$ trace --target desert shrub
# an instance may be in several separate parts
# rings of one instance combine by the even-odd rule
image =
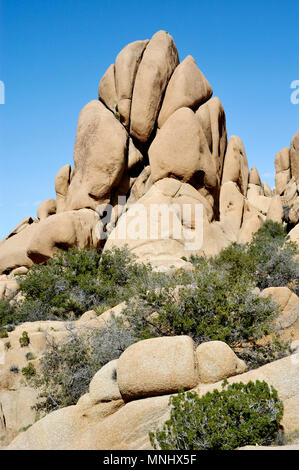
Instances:
[[[28,380],[36,375],[36,369],[34,365],[35,364],[29,363],[28,366],[23,367],[22,369],[22,373]]]
[[[116,321],[112,321],[101,329],[94,329],[78,331],[70,330],[68,336],[58,344],[52,340],[49,339],[47,349],[40,361],[40,369],[36,376],[31,383],[40,390],[40,403],[36,406],[38,410],[49,412],[58,408],[75,404],[82,395],[88,391],[88,387],[91,380],[95,373],[104,365],[108,362],[119,357],[122,352],[131,344],[136,340],[129,329],[118,325]]]
[[[222,391],[215,390],[206,394],[200,398],[195,392],[180,393],[170,398],[170,418],[161,429],[150,433],[150,439],[154,449],[169,450],[230,450],[247,445],[269,445],[274,441],[279,431],[279,427],[283,414],[283,403],[279,400],[277,392],[273,387],[269,388],[266,382],[255,381],[246,384],[240,383],[234,383],[225,387],[227,383],[223,382]]]
[[[0,330],[0,339],[3,339],[8,337],[8,334],[6,330]]]
[[[1,327],[5,326],[14,322],[15,309],[14,308],[7,300],[0,300],[0,327]]]
[[[16,322],[59,319],[74,319],[86,311],[96,308],[99,313],[124,301],[131,297],[138,288],[139,284],[145,283],[150,271],[150,267],[136,262],[135,257],[131,255],[128,249],[115,249],[100,254],[95,249],[83,250],[73,248],[65,252],[59,252],[44,265],[34,265],[29,271],[26,277],[19,280],[22,292],[26,299],[18,309],[15,318]]]
[[[298,252],[298,248],[296,244],[289,241],[285,227],[281,224],[271,221],[266,221],[263,225],[254,235],[250,244],[240,244],[234,243],[220,252],[220,254],[210,261],[216,267],[222,268],[227,270],[233,283],[241,277],[249,280],[261,289],[272,287],[288,286],[298,294],[299,290],[298,280],[299,278],[299,262],[295,259]],[[196,257],[191,257],[191,261],[195,266],[198,261]]]
[[[26,357],[25,355],[27,361],[34,360],[35,358],[34,354],[31,352],[26,353]]]
[[[20,338],[19,337],[19,342],[21,346],[21,347],[25,347],[29,345],[30,341],[30,339],[28,335],[27,331],[23,331],[23,332]]]
[[[263,364],[286,354],[286,346],[276,338],[271,347],[264,347],[259,345],[259,340],[270,333],[274,334],[273,320],[280,314],[277,304],[270,298],[264,298],[253,292],[254,284],[244,277],[231,281],[230,273],[224,268],[215,267],[210,261],[198,258],[195,272],[182,274],[180,279],[176,278],[178,286],[174,287],[173,280],[159,288],[144,291],[129,301],[124,314],[136,336],[142,339],[164,335],[190,335],[197,345],[206,341],[217,340],[224,341],[237,352],[239,356],[245,355],[250,367]],[[251,350],[253,354],[251,361],[250,356]]]

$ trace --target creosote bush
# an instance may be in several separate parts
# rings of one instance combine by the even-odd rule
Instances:
[[[170,419],[166,421],[162,428],[150,433],[151,443],[155,449],[168,450],[230,450],[247,445],[269,445],[276,439],[283,414],[283,405],[279,398],[276,390],[265,382],[234,383],[229,386],[226,380],[222,386],[222,391],[215,390],[206,394],[200,398],[195,392],[180,393],[171,397],[169,402],[170,408]]]

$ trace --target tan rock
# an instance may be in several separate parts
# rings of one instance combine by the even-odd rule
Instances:
[[[128,170],[130,170],[134,169],[137,165],[142,163],[143,159],[143,155],[142,154],[136,147],[133,142],[131,138],[129,138],[128,157]]]
[[[210,149],[212,155],[214,159],[217,173],[220,181],[222,173],[224,157],[227,145],[227,136],[225,112],[219,98],[215,97],[210,99],[204,104],[200,106],[196,112],[196,115],[199,119]]]
[[[249,177],[249,183],[257,185],[262,186],[261,181],[257,168],[253,166],[251,169]]]
[[[291,172],[292,176],[298,184],[299,180],[299,131],[298,131],[293,138],[291,142],[290,151]]]
[[[296,242],[299,246],[299,224],[298,224],[288,233],[289,237],[290,240]]]
[[[65,198],[67,194],[70,182],[71,170],[71,166],[68,164],[62,167],[57,174],[55,178],[56,203],[57,208],[56,212],[58,213],[64,211],[64,204]]]
[[[117,366],[118,360],[113,360],[108,363],[99,370],[95,375],[90,383],[89,388],[89,396],[91,404],[97,404],[101,402],[106,402],[114,400],[118,400],[122,399],[119,389],[117,381]]]
[[[256,208],[261,213],[266,216],[268,212],[271,203],[271,199],[263,195],[263,191],[261,187],[262,186],[255,185],[250,183],[248,186],[247,196],[248,200],[252,206]]]
[[[262,187],[263,185],[264,195],[267,197],[272,197],[272,191],[269,185],[265,182],[263,182],[263,183]]]
[[[290,168],[286,170],[284,170],[278,173],[276,173],[275,180],[276,192],[278,195],[282,195],[284,192],[291,178]]]
[[[249,176],[249,172],[247,159],[244,147],[242,142],[240,138],[236,136],[232,136],[229,140],[225,156],[223,170],[222,180],[222,184],[231,181],[235,182],[239,187],[243,195],[246,196]]]
[[[229,224],[233,232],[237,235],[239,230],[241,226],[243,214],[244,204],[244,197],[241,193],[236,183],[229,181],[221,186],[219,203],[220,209],[220,221],[225,224]]]
[[[209,99],[212,95],[212,89],[209,83],[201,71],[199,70],[193,57],[189,55],[177,66],[167,86],[160,113],[158,119],[158,127],[161,128],[170,116],[177,110],[183,107],[188,107],[194,110]]]
[[[111,191],[119,186],[124,172],[126,160],[127,134],[124,128],[114,116],[103,104],[98,101],[92,101],[85,106],[80,114],[78,122],[76,139],[74,151],[74,158],[75,166],[71,182],[69,187],[65,205],[68,210],[84,208],[91,208],[95,209],[100,204],[105,203],[109,203],[111,196]]]
[[[238,243],[247,243],[251,241],[253,236],[255,232],[259,230],[263,223],[267,218],[259,212],[254,206],[247,201],[245,201],[244,208],[242,225],[238,237]]]
[[[52,199],[48,199],[40,204],[37,210],[37,215],[40,221],[56,213],[56,200]]]
[[[32,238],[36,232],[36,230],[39,226],[39,224],[33,223],[34,224],[27,225],[25,229],[5,240],[0,246],[0,273],[8,272],[20,266],[24,266],[29,268],[32,264],[31,260],[27,254],[27,250]]]
[[[216,171],[215,164],[199,121],[196,117],[193,111],[188,108],[180,108],[169,118],[157,135],[150,147],[149,152],[149,157],[151,169],[151,174],[153,182],[160,180],[167,177],[174,177],[184,182],[188,182],[197,188],[204,186],[215,188],[217,184]]]
[[[115,83],[119,113],[121,120],[125,126],[129,125],[131,102],[134,84],[137,71],[144,51],[149,41],[145,40],[146,41],[136,41],[127,45],[118,55],[115,62]]]
[[[271,220],[275,222],[282,223],[283,215],[283,208],[281,200],[281,198],[278,194],[271,199],[271,201],[267,214],[267,219],[265,220]]]
[[[224,237],[221,227],[213,225],[209,223],[213,215],[213,210],[209,204],[195,188],[190,185],[171,178],[165,178],[155,183],[136,204],[131,204],[119,219],[117,224],[107,239],[104,250],[110,249],[114,246],[121,247],[127,245],[134,254],[142,260],[157,264],[170,266],[180,260],[183,256],[188,257],[194,252],[204,254],[212,252],[214,254],[225,245],[229,244],[228,239]],[[197,228],[193,229],[195,215],[198,219]],[[201,218],[201,207],[203,211],[203,224]]]
[[[245,362],[239,359],[230,347],[225,343],[221,341],[210,341],[201,344],[197,347],[196,352],[200,382],[205,383],[214,383],[226,378],[245,372],[246,368]]]
[[[276,173],[280,173],[280,172],[288,170],[290,167],[290,149],[287,147],[284,148],[278,152],[275,158],[275,165]]]
[[[21,220],[21,221],[5,238],[0,244],[4,242],[4,240],[6,240],[19,233],[30,226],[31,225],[38,222],[38,220],[31,217],[25,217],[25,218]]]
[[[291,206],[295,201],[297,197],[297,185],[295,180],[293,176],[286,186],[283,197],[283,200],[286,205]]]
[[[290,209],[288,216],[290,222],[295,225],[296,224],[299,222],[299,197],[297,197],[293,203]]]
[[[88,248],[92,246],[96,246],[95,227],[98,221],[98,217],[96,213],[88,208],[76,211],[70,211],[54,215],[40,222],[27,246],[27,255],[33,262],[38,263],[43,262],[52,256],[59,249],[65,249],[76,246],[79,248]]]
[[[152,37],[145,50],[140,64],[136,76],[132,99],[130,134],[142,142],[146,142],[149,138],[154,128],[161,104],[165,89],[170,78],[179,61],[177,50],[172,37],[164,31],[159,31]]]
[[[174,337],[163,337],[144,340],[129,346],[119,359],[117,369],[117,380],[121,395],[126,401],[149,396],[161,395],[176,392],[181,389],[192,389],[198,382],[198,374],[196,369],[196,365],[194,351],[194,344],[190,337],[186,336],[178,336]]]
[[[98,96],[99,100],[105,104],[112,112],[115,112],[118,101],[116,90],[115,81],[115,68],[114,64],[111,64],[105,73],[100,82],[98,88]]]

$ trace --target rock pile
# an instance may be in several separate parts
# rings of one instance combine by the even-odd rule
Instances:
[[[136,41],[126,46],[107,70],[98,86],[98,99],[87,104],[80,113],[74,150],[74,168],[67,164],[60,169],[55,179],[56,200],[50,199],[40,205],[37,212],[38,219],[26,218],[0,243],[0,274],[6,275],[18,267],[29,267],[33,262],[40,263],[51,257],[58,248],[99,246],[106,243],[107,248],[127,244],[140,258],[149,260],[158,265],[182,265],[180,258],[193,252],[212,256],[233,241],[247,242],[266,218],[278,221],[287,220],[292,229],[290,237],[298,242],[299,199],[298,195],[299,173],[299,131],[294,137],[289,148],[282,149],[275,158],[276,174],[276,189],[272,192],[266,183],[262,183],[256,168],[249,169],[244,145],[239,137],[231,136],[227,142],[225,113],[219,98],[214,97],[211,85],[190,55],[180,62],[177,49],[172,37],[166,31],[158,31],[150,40]],[[148,209],[156,204],[168,207],[179,207],[176,227],[172,226],[165,231],[158,216],[156,222]],[[201,227],[195,226],[194,208],[200,204],[203,208]],[[185,238],[196,234],[202,232],[199,242],[191,248],[186,246]],[[127,231],[128,220],[134,228],[143,227],[142,235]],[[181,212],[185,205],[191,206],[191,215]],[[108,216],[103,217],[108,203],[112,206]],[[155,237],[151,236],[149,224],[154,225]],[[146,211],[136,210],[144,204]]]

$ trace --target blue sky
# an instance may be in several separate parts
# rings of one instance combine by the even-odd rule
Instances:
[[[0,106],[0,239],[26,215],[35,216],[38,203],[54,196],[54,177],[62,165],[71,163],[77,119],[80,109],[89,101],[96,98],[98,81],[123,47],[129,42],[150,37],[161,28],[172,34],[177,45],[181,61],[188,53],[193,56],[213,87],[214,96],[219,96],[226,112],[228,133],[238,135],[243,139],[250,166],[257,166],[263,179],[273,186],[274,156],[283,147],[288,146],[292,137],[299,128],[299,105],[290,104],[291,82],[299,79],[299,30],[298,25],[299,1],[254,0],[249,1],[191,0],[126,0],[0,0],[0,79],[5,85],[5,104]]]

